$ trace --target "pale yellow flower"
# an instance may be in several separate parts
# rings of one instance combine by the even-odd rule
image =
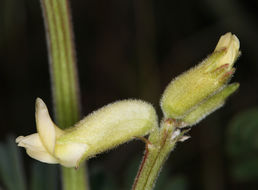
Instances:
[[[42,100],[38,98],[36,101],[36,117],[37,133],[26,136],[21,136],[16,139],[18,146],[24,147],[28,155],[33,158],[42,162],[51,163],[58,163],[67,167],[78,167],[81,161],[119,145],[136,137],[146,135],[153,130],[158,130],[158,126],[156,113],[153,107],[149,104],[145,102],[137,100],[129,100],[119,101],[108,105],[94,112],[79,122],[73,127],[63,131],[54,124],[49,115],[47,107]]]

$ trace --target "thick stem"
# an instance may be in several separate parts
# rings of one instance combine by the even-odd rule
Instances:
[[[71,18],[68,0],[40,0],[44,18],[48,47],[49,63],[51,78],[52,91],[54,104],[56,122],[60,128],[66,128],[72,125],[80,119],[80,107],[79,88],[76,64]],[[77,170],[74,169],[62,168],[63,184],[63,189],[68,190],[84,190],[88,189],[87,174],[86,176],[85,164],[82,164],[81,168]]]
[[[174,148],[176,143],[179,139],[185,132],[180,132],[182,131],[177,130],[173,122],[170,122],[170,120],[168,120],[169,122],[166,121],[162,123],[162,125],[159,131],[156,131],[150,134],[149,141],[149,142],[146,147],[145,155],[144,156],[133,185],[132,190],[150,190],[154,188],[154,185],[159,174],[164,164],[170,153]]]

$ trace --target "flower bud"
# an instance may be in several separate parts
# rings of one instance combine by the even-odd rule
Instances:
[[[145,102],[137,100],[127,100],[123,101],[119,101],[108,105],[94,112],[82,120],[72,128],[68,129],[64,135],[57,139],[55,153],[56,157],[60,159],[62,164],[68,166],[72,163],[72,165],[78,165],[83,158],[88,158],[115,147],[136,137],[146,135],[152,131],[158,129],[157,116],[153,107]],[[77,149],[82,149],[80,156],[71,157],[74,151],[73,146]],[[85,148],[80,148],[82,144]],[[80,150],[76,152],[79,154]]]
[[[88,158],[117,146],[138,136],[143,136],[154,130],[158,130],[157,116],[153,107],[149,104],[145,102],[137,100],[129,100],[119,101],[108,105],[94,112],[79,122],[73,127],[66,130],[59,129],[52,121],[50,117],[46,106],[42,100],[38,98],[36,101],[36,121],[38,133],[26,136],[27,137],[21,136],[15,139],[19,146],[24,147],[29,156],[40,161],[48,163],[59,163],[67,167],[78,167],[79,164],[83,159]]]
[[[213,53],[209,56],[197,66],[182,74],[176,78],[169,84],[165,90],[161,99],[161,107],[164,114],[166,118],[182,119],[189,113],[194,110],[197,106],[207,99],[221,90],[230,79],[235,70],[233,67],[233,65],[237,58],[240,54],[239,49],[240,44],[238,38],[230,33],[227,33],[221,37]]]

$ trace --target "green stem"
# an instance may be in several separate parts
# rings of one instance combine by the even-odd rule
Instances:
[[[169,122],[172,120],[167,120],[164,122],[162,122],[162,125],[159,131],[156,131],[150,134],[149,140],[147,144],[146,143],[146,148],[144,156],[133,185],[132,190],[150,190],[154,188],[154,185],[159,174],[164,164],[170,153],[174,148],[176,143],[182,136],[185,132],[185,131],[181,132],[177,130],[174,124],[174,122]],[[173,138],[172,137],[177,133],[175,132],[180,132],[180,134],[179,134]]]
[[[68,0],[40,0],[44,18],[46,34],[48,45],[49,63],[51,79],[53,99],[54,102],[55,116],[56,121],[59,127],[64,129],[72,125],[80,119],[80,107],[79,88],[76,64],[71,18]],[[84,190],[88,189],[88,184],[85,164],[82,164],[82,167],[77,170],[74,169],[62,168],[63,188],[65,190]]]

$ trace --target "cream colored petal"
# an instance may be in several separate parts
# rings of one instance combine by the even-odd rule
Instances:
[[[233,65],[238,56],[239,56],[240,52],[239,53],[240,44],[239,40],[236,36],[229,32],[224,35],[220,37],[219,41],[214,51],[219,51],[225,49],[226,49],[226,52],[222,59],[220,61],[220,65],[228,64]]]
[[[56,133],[55,125],[51,119],[49,115],[48,110],[44,102],[39,98],[37,98],[36,101],[36,112],[35,114],[36,118],[37,130],[39,134],[41,140],[43,144],[46,148],[49,153],[52,154],[53,154],[55,145]]]
[[[89,147],[85,144],[81,143],[70,143],[68,144],[57,144],[55,152],[55,156],[60,160],[60,164],[66,167],[78,167],[79,164],[88,148]]]
[[[34,134],[30,135],[23,137],[25,136],[20,136],[16,138],[16,143],[18,143],[18,146],[23,147],[25,148],[28,155],[33,158],[42,162],[49,163],[58,163],[58,160],[50,154],[47,152],[45,148],[41,142],[40,138],[37,132]]]
[[[20,136],[16,138],[16,143],[18,143],[18,146],[26,148],[35,149],[43,150],[45,149],[40,140],[38,133],[35,133],[30,135],[23,137],[25,136]]]
[[[36,150],[34,151],[30,149],[26,149],[27,154],[31,157],[37,160],[42,162],[51,164],[55,164],[59,163],[57,159],[56,159],[52,156],[46,151],[42,152],[43,151],[38,151]]]
[[[227,48],[231,46],[233,47],[231,48],[238,50],[240,47],[240,43],[238,38],[230,32],[226,33],[226,34],[221,36],[218,43],[217,44],[216,49],[215,47],[215,51],[219,51],[223,49],[223,48]]]

